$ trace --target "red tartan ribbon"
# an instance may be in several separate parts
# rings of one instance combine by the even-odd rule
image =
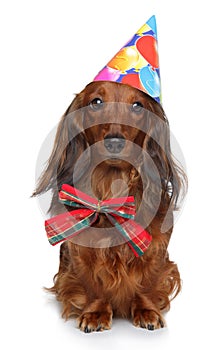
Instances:
[[[59,194],[59,201],[64,204],[76,208],[75,210],[65,212],[45,221],[45,228],[49,242],[53,245],[72,238],[77,235],[86,228],[90,227],[95,222],[99,215],[99,213],[104,213],[110,221],[122,235],[134,254],[138,257],[144,254],[145,251],[151,243],[152,237],[146,230],[133,220],[135,216],[135,205],[133,196],[124,197],[109,199],[110,200],[99,201],[92,197],[67,184],[63,184]]]

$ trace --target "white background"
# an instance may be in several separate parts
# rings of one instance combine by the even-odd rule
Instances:
[[[0,15],[1,55],[0,75],[1,87],[1,149],[0,165],[1,169],[1,271],[0,290],[1,340],[3,349],[105,349],[119,348],[180,349],[194,349],[210,346],[219,350],[223,345],[223,255],[223,201],[223,121],[224,116],[223,95],[224,68],[223,29],[223,4],[221,0],[155,1],[144,0],[136,1],[106,0],[58,1],[15,1],[9,0],[1,2]],[[58,247],[52,248],[48,243],[45,235],[42,216],[35,199],[28,198],[35,186],[35,165],[39,149],[48,132],[54,127],[72,99],[75,92],[79,92],[145,22],[152,14],[156,14],[157,20],[163,97],[163,105],[169,119],[172,131],[181,146],[188,167],[189,191],[185,208],[176,225],[169,248],[171,258],[177,262],[183,279],[183,291],[172,304],[171,310],[166,317],[168,328],[153,333],[134,328],[130,322],[125,320],[115,320],[111,331],[86,335],[80,332],[73,321],[64,322],[60,317],[60,308],[52,297],[43,292],[42,286],[50,286],[52,278],[58,267]]]

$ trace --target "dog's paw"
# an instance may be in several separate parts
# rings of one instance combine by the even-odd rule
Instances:
[[[144,310],[139,309],[137,310],[135,310],[133,317],[133,322],[134,326],[144,328],[152,331],[153,330],[157,329],[162,328],[165,326],[165,322],[162,316],[158,313],[152,310],[142,309]]]
[[[88,333],[95,331],[101,331],[110,329],[112,324],[112,313],[106,312],[87,312],[83,314],[82,314],[79,319],[79,327],[83,332]]]

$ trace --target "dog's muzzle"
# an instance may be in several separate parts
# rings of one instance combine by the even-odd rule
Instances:
[[[105,137],[104,141],[104,145],[107,151],[114,154],[118,154],[119,153],[124,149],[125,145],[125,139],[121,137],[112,137],[108,135],[108,136]]]

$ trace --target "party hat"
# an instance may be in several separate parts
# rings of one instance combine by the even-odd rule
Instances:
[[[160,80],[159,63],[157,47],[157,29],[155,16],[152,16],[137,32],[127,44],[117,53],[97,75],[94,79],[94,81],[108,81],[117,82],[130,85],[146,93],[159,103],[161,103],[161,95]]]

